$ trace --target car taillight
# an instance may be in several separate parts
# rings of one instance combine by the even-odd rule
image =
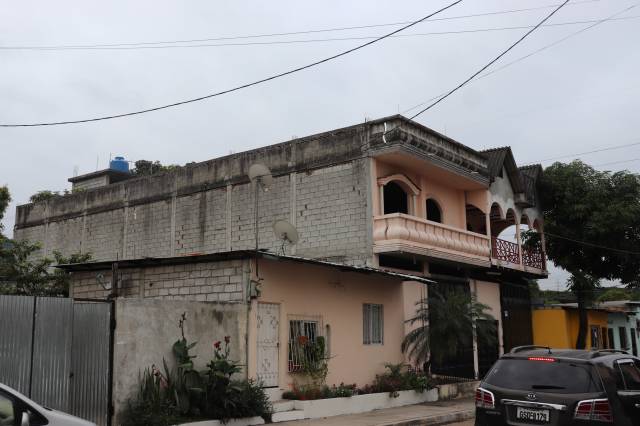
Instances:
[[[592,420],[612,423],[613,419],[610,405],[608,399],[596,399],[592,400],[584,400],[579,402],[576,408],[574,416],[575,419],[584,420]]]
[[[491,392],[482,388],[477,388],[475,397],[476,407],[490,409],[495,409],[495,401],[494,394]]]

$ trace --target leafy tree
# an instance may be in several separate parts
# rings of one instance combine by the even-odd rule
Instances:
[[[580,161],[575,161],[568,164],[555,163],[544,170],[539,189],[540,201],[544,212],[547,256],[552,262],[570,273],[569,288],[576,296],[580,312],[580,326],[575,348],[585,348],[587,333],[586,311],[602,279],[617,280],[630,287],[640,286],[640,257],[637,253],[640,246],[640,175],[627,172],[601,172]],[[539,244],[538,235],[534,232],[529,232],[524,235],[527,244]]]
[[[9,203],[11,200],[10,194],[7,186],[0,186],[0,245],[2,242],[2,232],[4,227],[1,221],[3,220],[5,212],[8,207]]]
[[[598,296],[597,301],[600,302],[615,301],[628,300],[632,300],[632,292],[626,289],[620,288],[609,288],[604,291]]]
[[[43,296],[68,296],[69,290],[69,276],[66,272],[52,267],[56,264],[75,263],[85,262],[91,259],[91,254],[74,254],[67,257],[56,251],[53,252],[53,258],[43,258],[37,259],[35,255],[40,248],[39,244],[26,241],[5,240],[4,244],[0,245],[0,294]]]
[[[494,318],[486,312],[490,307],[477,301],[476,297],[462,292],[450,292],[446,294],[430,289],[430,297],[416,302],[417,307],[415,316],[408,320],[409,325],[419,324],[404,337],[401,348],[417,365],[427,365],[432,359],[438,363],[442,363],[447,357],[456,355],[459,347],[464,344],[464,337],[473,332],[474,323],[478,341],[484,341],[490,344],[497,344],[495,337],[495,325]]]
[[[39,191],[31,196],[29,200],[32,203],[47,201],[61,196],[59,192],[58,191],[42,190],[43,191]]]
[[[162,165],[159,161],[139,160],[134,163],[135,167],[132,171],[134,175],[139,176],[149,176],[158,173],[174,170],[180,166],[174,165]]]

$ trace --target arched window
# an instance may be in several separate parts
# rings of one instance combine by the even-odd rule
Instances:
[[[384,214],[399,213],[408,214],[408,198],[406,192],[397,184],[393,182],[388,182],[384,187]]]
[[[442,212],[440,207],[436,201],[432,199],[427,199],[426,204],[426,212],[427,220],[435,222],[442,223]]]

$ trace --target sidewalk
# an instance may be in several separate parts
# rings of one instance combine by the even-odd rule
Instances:
[[[368,413],[339,416],[317,419],[302,420],[278,423],[278,425],[287,426],[398,426],[440,425],[474,418],[475,407],[473,398],[421,404],[373,411]]]

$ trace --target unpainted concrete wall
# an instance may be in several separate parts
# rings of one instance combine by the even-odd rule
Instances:
[[[122,297],[129,297],[176,300],[239,302],[246,300],[246,295],[249,273],[248,260],[225,260],[223,261],[193,263],[178,265],[171,265],[121,269],[119,273],[120,284],[118,290],[118,295]],[[110,285],[112,277],[111,269],[101,271],[75,272],[71,274],[70,288],[71,296],[77,298],[107,298],[111,291],[104,288],[103,284]]]
[[[127,399],[135,395],[140,375],[144,369],[155,365],[162,369],[163,360],[166,360],[170,368],[175,368],[175,362],[172,350],[173,343],[181,338],[178,322],[181,315],[186,312],[185,335],[188,342],[198,342],[190,353],[198,357],[194,359],[195,369],[204,370],[208,362],[213,356],[213,342],[223,340],[226,335],[231,337],[231,358],[246,366],[246,332],[247,310],[246,304],[218,303],[140,299],[117,299],[116,304],[116,327],[114,339],[114,386],[113,391],[115,412],[119,414],[125,406]],[[246,377],[245,367],[240,377]]]

